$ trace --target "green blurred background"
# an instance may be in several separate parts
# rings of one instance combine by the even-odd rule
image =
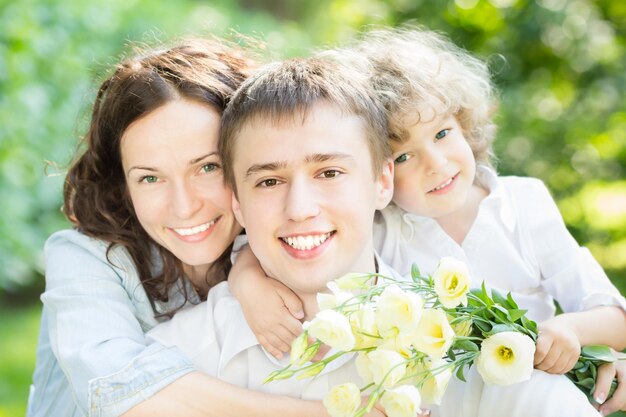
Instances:
[[[2,206],[0,225],[0,417],[23,415],[34,361],[40,307],[38,297],[43,287],[42,244],[51,232],[69,226],[60,213],[63,168],[71,158],[77,138],[84,132],[97,84],[131,41],[152,41],[188,34],[229,34],[232,30],[259,38],[267,43],[267,56],[274,58],[306,54],[311,48],[330,46],[349,38],[365,25],[397,25],[410,20],[447,33],[451,39],[489,62],[502,96],[497,118],[500,129],[496,143],[500,173],[533,176],[543,179],[556,197],[568,227],[580,243],[588,246],[623,293],[626,288],[626,3],[622,0],[276,0],[178,0],[172,3],[143,0],[110,0],[97,4],[86,1],[30,0],[0,0],[0,199]]]

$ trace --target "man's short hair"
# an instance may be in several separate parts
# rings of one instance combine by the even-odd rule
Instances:
[[[367,79],[367,71],[359,69],[354,59],[350,59],[350,67],[341,55],[321,54],[307,59],[296,58],[266,65],[260,68],[248,79],[242,85],[232,98],[222,117],[219,145],[219,151],[224,167],[224,181],[237,193],[233,168],[234,150],[240,131],[248,124],[257,121],[276,124],[304,122],[309,109],[319,103],[324,102],[333,105],[344,114],[359,116],[363,122],[370,151],[374,178],[381,172],[384,164],[391,156],[391,151],[387,140],[388,136],[387,125],[384,109],[374,97]],[[366,60],[362,60],[362,65],[366,65]]]

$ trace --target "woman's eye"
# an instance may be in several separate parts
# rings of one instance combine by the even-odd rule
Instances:
[[[405,153],[404,153],[395,158],[394,162],[399,164],[405,162],[409,159],[408,155]]]
[[[204,173],[208,173],[214,171],[218,169],[218,165],[213,163],[210,163],[203,165],[202,168],[201,168]]]
[[[447,136],[449,132],[450,129],[446,129],[439,131],[435,136],[436,139],[439,140]]]
[[[150,175],[146,176],[144,176],[138,181],[140,182],[151,183],[149,184],[155,183],[158,181],[158,177]]]

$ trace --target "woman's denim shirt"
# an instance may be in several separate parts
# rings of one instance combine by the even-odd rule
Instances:
[[[118,416],[194,369],[182,352],[155,343],[147,345],[143,335],[158,323],[150,302],[141,284],[131,258],[123,248],[117,247],[110,252],[108,261],[106,256],[107,242],[90,238],[74,230],[64,230],[51,236],[45,244],[46,266],[46,289],[41,298],[44,305],[37,354],[37,363],[33,378],[27,413],[27,417],[78,416]],[[173,293],[169,304],[158,305],[159,310],[177,306],[184,302],[179,286]]]

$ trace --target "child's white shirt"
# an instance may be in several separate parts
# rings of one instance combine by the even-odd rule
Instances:
[[[479,167],[481,182],[490,194],[480,203],[477,218],[460,246],[433,219],[408,213],[393,205],[378,213],[375,222],[375,245],[383,260],[402,275],[408,275],[415,261],[423,275],[433,273],[441,257],[452,256],[468,264],[472,278],[472,285],[478,288],[484,279],[487,288],[495,288],[504,293],[510,292],[521,307],[527,309],[529,318],[540,322],[555,315],[554,298],[565,312],[582,311],[601,305],[615,305],[626,309],[626,302],[587,249],[580,247],[567,230],[557,207],[545,185],[538,179],[518,177],[498,177],[494,171],[485,167]]]

